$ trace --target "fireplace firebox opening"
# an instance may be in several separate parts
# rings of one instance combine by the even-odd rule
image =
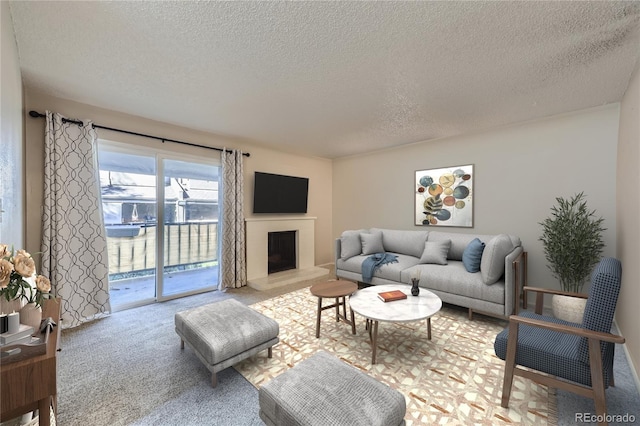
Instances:
[[[296,252],[296,231],[268,232],[268,273],[270,274],[292,269],[296,269],[297,265]]]

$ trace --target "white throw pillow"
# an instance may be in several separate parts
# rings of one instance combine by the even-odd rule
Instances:
[[[451,243],[451,240],[444,240],[442,241],[431,242],[429,241],[425,242],[425,247],[421,257],[419,263],[424,264],[433,264],[446,265],[448,264],[447,259],[448,254]]]
[[[368,233],[361,233],[360,235],[362,247],[362,254],[367,255],[384,252],[382,240],[382,234],[381,230],[376,232]]]

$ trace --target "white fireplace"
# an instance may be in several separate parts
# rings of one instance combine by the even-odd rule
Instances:
[[[260,218],[245,218],[246,232],[246,244],[247,278],[250,284],[259,282],[268,277],[268,232],[296,231],[296,270],[303,270],[315,267],[314,238],[316,217],[306,217]],[[271,275],[286,274],[287,271]]]

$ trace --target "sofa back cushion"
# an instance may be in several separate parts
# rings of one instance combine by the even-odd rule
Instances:
[[[389,252],[409,255],[419,258],[422,256],[425,248],[425,243],[429,234],[428,231],[391,230],[387,229],[372,228],[370,232],[379,231],[382,233],[382,240],[384,251]]]
[[[505,271],[505,258],[515,247],[511,237],[505,234],[500,234],[490,239],[486,244],[483,252],[480,269],[482,277],[484,283],[488,285],[495,283],[501,278]]]

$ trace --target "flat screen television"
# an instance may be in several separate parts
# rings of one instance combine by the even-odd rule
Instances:
[[[308,187],[309,178],[289,176],[259,172],[255,172],[254,179],[254,188],[253,213],[307,213]]]

